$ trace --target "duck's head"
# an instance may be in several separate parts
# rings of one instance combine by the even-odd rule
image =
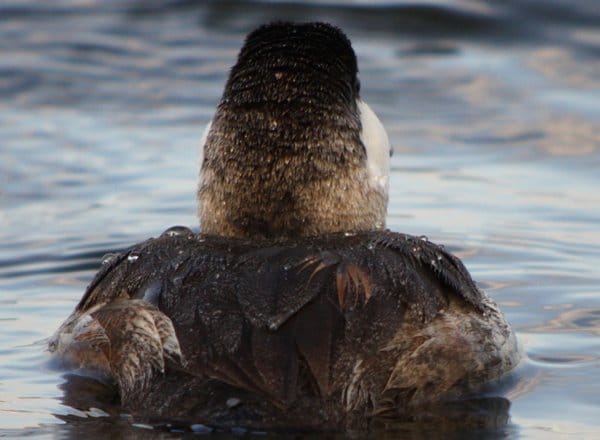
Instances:
[[[249,34],[231,71],[220,103],[203,140],[201,169],[198,196],[201,229],[205,233],[236,237],[266,237],[270,238],[308,236],[336,232],[384,229],[387,206],[390,145],[384,128],[372,110],[360,99],[356,57],[349,40],[339,29],[324,23],[293,24],[277,23],[263,26]]]

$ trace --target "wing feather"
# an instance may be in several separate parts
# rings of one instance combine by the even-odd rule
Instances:
[[[285,407],[308,389],[322,396],[329,396],[344,375],[351,374],[350,361],[374,355],[395,335],[407,319],[420,324],[432,320],[453,297],[479,310],[481,294],[463,264],[449,252],[423,238],[382,231],[347,236],[340,234],[291,242],[253,242],[200,235],[164,235],[129,248],[102,267],[88,288],[77,308],[81,312],[103,302],[132,299],[150,302],[159,309],[168,321],[155,320],[157,340],[153,344],[164,349],[165,360],[180,364],[181,369],[196,376],[207,375],[231,385],[264,395],[279,407]],[[135,351],[134,340],[125,338],[109,342]],[[147,364],[153,370],[163,370],[165,365]],[[96,314],[108,323],[112,322],[108,316]],[[352,352],[352,358],[345,358],[347,352]]]

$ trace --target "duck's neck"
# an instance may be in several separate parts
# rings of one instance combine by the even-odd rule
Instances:
[[[233,237],[265,237],[269,238],[311,236],[336,232],[373,230],[384,228],[387,203],[387,192],[372,183],[366,149],[362,143],[360,114],[357,109],[350,109],[352,117],[341,118],[334,116],[340,113],[302,107],[302,112],[292,118],[288,112],[284,117],[266,109],[233,109],[222,103],[214,119],[204,147],[204,155],[198,192],[198,211],[202,232]],[[319,124],[314,124],[314,118],[318,118]]]

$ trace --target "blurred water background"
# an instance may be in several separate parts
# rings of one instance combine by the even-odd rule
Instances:
[[[118,438],[175,438],[182,434],[137,428],[126,418],[108,417],[89,400],[73,404],[64,400],[65,375],[50,366],[43,342],[72,310],[106,253],[146,239],[177,223],[196,227],[195,204],[198,142],[222,91],[223,84],[245,34],[260,23],[281,19],[300,21],[324,20],[341,26],[350,37],[359,58],[363,96],[387,126],[394,148],[388,227],[395,230],[428,237],[460,254],[477,281],[500,303],[517,332],[527,358],[506,397],[511,401],[509,423],[483,433],[489,438],[600,438],[600,8],[595,0],[265,1],[1,0],[0,9],[0,437],[85,438],[101,434]],[[401,430],[379,436],[419,435]]]

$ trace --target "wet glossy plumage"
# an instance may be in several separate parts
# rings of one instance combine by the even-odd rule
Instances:
[[[181,363],[178,356],[167,360],[165,375],[156,364],[150,373],[144,364],[125,387],[129,390],[122,403],[135,414],[187,418],[208,423],[234,424],[244,423],[251,426],[292,426],[330,427],[349,422],[355,416],[400,412],[415,405],[457,396],[473,390],[510,369],[517,358],[505,355],[515,339],[507,325],[496,328],[501,317],[489,299],[476,287],[462,263],[448,252],[424,239],[390,232],[374,232],[348,235],[340,234],[289,241],[245,240],[178,232],[146,241],[113,258],[96,276],[74,314],[79,318],[97,304],[110,303],[113,319],[130,321],[130,306],[144,299],[171,319],[181,348]],[[489,353],[479,353],[477,336],[456,328],[441,334],[426,331],[434,322],[457,317],[489,339],[495,331],[503,344],[488,347]],[[116,339],[125,327],[123,322],[108,329],[110,339]],[[407,375],[400,361],[404,358],[416,370]],[[116,346],[109,356],[131,356],[129,348],[122,355]],[[228,408],[227,399],[240,399],[240,404]],[[424,378],[423,362],[433,363]],[[155,352],[148,347],[147,359],[155,359]],[[460,365],[456,368],[456,353],[461,353]],[[168,394],[168,400],[157,396]]]

